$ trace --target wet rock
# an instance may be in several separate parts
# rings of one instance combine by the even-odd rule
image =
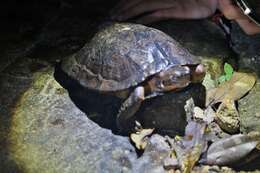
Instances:
[[[15,104],[17,100],[21,95],[24,92],[29,88],[32,81],[33,77],[30,66],[39,67],[45,64],[39,61],[29,60],[19,61],[15,64],[12,64],[12,68],[8,67],[0,73],[0,94],[1,92],[0,99],[0,172],[21,172],[15,161],[9,157],[9,147],[10,143],[9,138],[9,133],[12,122],[12,111]]]
[[[260,71],[259,67],[260,63],[260,51],[259,53],[260,47],[260,34],[250,36],[245,34],[241,29],[236,23],[233,23],[232,28],[231,39],[232,37],[233,47],[234,51],[238,54],[239,58],[238,57],[239,61],[238,63],[239,65],[239,69],[248,69],[252,70],[257,73],[258,77],[260,76]]]
[[[249,69],[257,74],[259,80],[260,74],[260,68],[259,70],[260,60],[260,51],[259,53],[260,45],[260,34],[254,35],[252,36],[246,35],[236,23],[232,23],[232,34],[231,36],[233,44],[233,48],[239,56],[239,70],[245,70]],[[240,100],[238,105],[240,117],[240,130],[247,133],[251,131],[260,131],[260,114],[259,116],[260,108],[259,102],[260,98],[260,83],[258,81],[254,88],[249,92],[249,94]]]
[[[108,172],[119,172],[123,171],[127,172],[131,170],[133,165],[133,161],[136,157],[133,146],[129,143],[126,137],[115,136],[111,131],[103,129],[93,122],[72,103],[67,93],[55,80],[53,76],[53,68],[47,67],[29,75],[32,82],[28,82],[25,93],[21,95],[19,101],[15,101],[19,95],[13,101],[14,106],[12,113],[8,106],[6,110],[1,108],[1,119],[5,120],[9,122],[3,130],[6,130],[5,140],[0,143],[8,142],[4,149],[7,153],[1,156],[1,160],[9,159],[9,163],[1,162],[1,172],[18,172],[16,171],[31,172],[101,172],[105,170]],[[18,84],[20,82],[13,82],[8,89],[4,90],[4,86],[1,86],[1,91],[12,93],[16,87],[14,84]],[[23,78],[16,78],[16,81],[23,80]],[[5,104],[3,98],[1,98],[1,103]],[[1,80],[1,84],[8,84]],[[18,91],[20,86],[16,86]],[[3,139],[2,134],[1,132],[1,140]]]
[[[236,173],[236,171],[231,169],[231,168],[226,167],[212,166],[204,165],[206,166],[195,167],[193,171],[191,172],[196,173],[210,173],[208,172],[213,173]]]
[[[75,105],[83,112],[87,115],[89,119],[90,119],[96,123],[100,126],[111,130],[114,132],[117,132],[116,123],[116,116],[122,102],[122,99],[117,98],[110,95],[101,94],[98,92],[94,92],[93,90],[89,90],[84,87],[77,82],[77,81],[72,79],[62,70],[61,69],[59,64],[55,69],[55,73],[54,74],[57,81],[68,91],[70,98]]]
[[[179,92],[172,92],[156,98],[145,101],[141,109],[136,116],[145,128],[156,128],[156,131],[162,134],[166,134],[171,136],[180,135],[184,134],[185,127],[187,124],[186,118],[186,114],[184,108],[186,101],[191,98],[195,101],[195,105],[200,107],[204,107],[205,103],[205,97],[206,92],[204,87],[200,84],[196,84],[191,86],[186,89]]]
[[[260,101],[259,103],[260,97],[260,82],[257,82],[254,88],[250,91],[248,95],[247,95],[239,101],[239,106],[240,124],[240,130],[243,132],[248,133],[251,131],[260,131]]]
[[[164,160],[169,157],[171,153],[171,149],[165,138],[159,135],[154,134],[149,140],[149,142],[145,150],[143,155],[137,161],[133,170],[133,172],[143,172],[160,173],[165,172],[164,165]]]
[[[5,173],[14,172],[24,172],[28,173],[33,172],[164,172],[164,159],[168,157],[170,152],[169,146],[161,136],[155,135],[149,140],[149,144],[144,154],[138,160],[136,155],[135,150],[126,137],[117,136],[112,134],[110,130],[104,129],[99,126],[92,121],[76,107],[69,97],[67,91],[58,84],[53,76],[54,71],[52,67],[45,62],[26,59],[13,65],[14,69],[11,67],[6,70],[7,74],[1,76],[1,85],[0,89],[1,93],[10,93],[15,92],[12,98],[8,94],[0,99],[1,105],[5,106],[0,108],[1,127],[1,142],[0,157],[1,161],[0,168],[1,172]],[[12,71],[12,75],[7,75],[8,71]]]
[[[0,54],[1,58],[0,59],[0,72],[4,71],[5,67],[6,68],[13,63],[18,59],[29,54],[31,51],[32,45],[31,47],[32,41],[27,38],[22,37],[19,33],[6,33],[2,32],[4,33],[0,33],[0,36],[2,39],[0,43]]]

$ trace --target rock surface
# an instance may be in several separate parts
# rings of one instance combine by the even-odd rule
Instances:
[[[156,98],[145,101],[143,105],[139,112],[138,110],[136,117],[140,121],[144,128],[156,128],[156,132],[162,134],[166,134],[173,137],[176,135],[183,135],[185,128],[187,124],[186,118],[186,114],[184,108],[186,101],[191,98],[195,101],[195,105],[200,107],[204,107],[205,105],[206,92],[204,86],[200,84],[195,84],[197,85],[192,85],[184,90],[177,92],[172,92]]]
[[[233,23],[232,28],[233,28],[232,31],[231,35],[232,41],[234,45],[233,46],[234,51],[238,54],[238,59],[239,69],[248,69],[257,73],[258,77],[260,77],[260,67],[259,69],[260,61],[260,34],[250,36],[245,34],[239,27],[236,23]]]
[[[19,169],[15,162],[9,156],[10,153],[8,148],[10,144],[9,139],[9,132],[12,121],[12,109],[15,102],[22,93],[29,87],[32,80],[32,74],[23,75],[23,70],[21,69],[22,63],[19,63],[19,65],[13,65],[15,70],[11,71],[11,72],[7,69],[1,72],[0,77],[0,91],[1,95],[0,104],[0,163],[1,161],[0,167],[0,171],[3,172],[15,172]]]
[[[133,146],[128,142],[128,138],[114,135],[108,130],[103,129],[93,122],[72,103],[67,93],[56,81],[53,76],[53,68],[47,67],[38,72],[29,74],[31,78],[32,83],[28,83],[26,91],[20,98],[13,110],[11,115],[11,110],[2,111],[6,108],[1,109],[1,118],[9,120],[8,134],[3,136],[6,136],[5,141],[8,141],[8,153],[6,153],[6,158],[1,157],[1,159],[9,159],[5,166],[1,161],[1,172],[19,172],[17,171],[30,172],[101,172],[106,169],[109,172],[114,172],[129,171],[132,167],[132,162],[136,159],[136,155]],[[10,93],[14,91],[12,86],[18,82],[21,77],[8,87],[1,86],[1,93],[5,92]],[[15,163],[15,167],[13,166],[9,167],[11,162]],[[8,129],[0,129],[4,131]],[[27,64],[32,66],[32,63]]]
[[[243,132],[248,133],[252,131],[256,131],[260,132],[260,101],[259,103],[260,97],[260,82],[257,82],[255,86],[250,92],[249,94],[239,101],[239,106],[240,124],[240,130]]]
[[[239,70],[247,70],[255,72],[257,74],[258,80],[255,86],[249,94],[240,100],[238,105],[240,117],[240,130],[247,133],[251,131],[260,131],[260,114],[259,116],[260,108],[260,85],[259,81],[260,77],[260,51],[259,53],[260,47],[260,34],[255,35],[251,36],[246,35],[239,27],[237,24],[233,23],[232,28],[233,26],[233,31],[231,37],[234,44],[233,48],[238,55],[239,63]]]
[[[142,156],[138,159],[133,168],[133,172],[148,173],[161,173],[165,172],[164,165],[164,161],[171,153],[172,152],[170,147],[168,143],[166,142],[165,138],[159,135],[156,134],[150,137],[149,140],[149,141],[147,146]]]

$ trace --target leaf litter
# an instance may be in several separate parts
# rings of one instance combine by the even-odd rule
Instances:
[[[207,165],[228,166],[236,163],[249,154],[252,150],[256,149],[260,150],[260,132],[254,132],[247,134],[239,134],[239,114],[235,102],[240,99],[252,89],[256,82],[256,76],[252,73],[234,72],[232,67],[228,64],[225,64],[224,68],[225,74],[221,83],[218,78],[219,85],[216,85],[209,75],[202,83],[210,86],[205,86],[207,89],[206,108],[204,109],[195,106],[192,99],[188,100],[185,107],[187,123],[184,136],[176,136],[173,138],[166,136],[160,139],[166,140],[169,145],[170,150],[168,156],[163,159],[163,167],[169,172],[181,172],[186,173],[198,170],[198,166],[208,171],[212,167],[204,166]],[[150,136],[152,136],[154,129],[145,129],[139,128],[138,132],[131,134],[130,138],[135,144],[136,148],[140,150],[145,150],[149,145]],[[218,103],[217,110],[215,106]]]

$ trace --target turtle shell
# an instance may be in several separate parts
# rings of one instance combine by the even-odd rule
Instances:
[[[123,90],[136,85],[142,82],[150,76],[165,69],[168,65],[174,65],[199,64],[198,58],[192,55],[177,42],[169,36],[162,32],[156,29],[138,24],[119,23],[115,23],[101,30],[80,50],[67,59],[62,64],[62,69],[70,76],[79,82],[80,84],[89,89],[106,92]]]

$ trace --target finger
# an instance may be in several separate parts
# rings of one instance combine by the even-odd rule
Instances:
[[[155,22],[163,20],[166,20],[172,18],[183,18],[185,14],[183,12],[183,8],[179,7],[181,6],[176,6],[171,8],[158,10],[147,15],[141,17],[136,20],[137,23],[145,24],[149,24]]]
[[[243,20],[245,19],[239,19],[235,21],[240,25],[240,26],[245,33],[249,35],[253,35],[259,33],[260,33],[260,27],[250,20],[249,19]]]
[[[232,1],[228,0],[219,0],[219,8],[225,17],[230,20],[241,19],[247,19],[247,16],[244,15],[240,8],[233,4]]]
[[[210,16],[215,11],[210,8],[206,6],[198,6],[195,8],[193,8],[195,4],[192,6],[189,5],[191,4],[186,4],[182,5],[177,5],[174,7],[165,9],[161,9],[147,15],[141,17],[136,20],[137,23],[147,24],[159,21],[160,20],[165,20],[173,18],[178,19],[195,19],[204,18]]]
[[[212,9],[206,6],[196,6],[196,8],[194,8],[196,4],[193,4],[192,6],[189,4],[184,4],[180,5],[177,5],[173,7],[165,9],[159,10],[154,14],[157,16],[159,16],[163,18],[168,18],[185,19],[196,19],[203,18],[207,17],[212,14]]]
[[[174,6],[175,4],[175,3],[167,1],[150,0],[148,4],[146,1],[142,1],[134,6],[130,8],[125,10],[125,11],[120,14],[119,15],[121,19],[122,20],[126,20],[140,15],[144,13],[160,10],[158,9],[166,9]]]
[[[234,2],[231,0],[219,0],[219,5],[224,6],[234,5]]]
[[[247,19],[247,16],[243,14],[243,13],[240,9],[239,7],[234,6],[232,7],[224,7],[222,12],[225,17],[230,20],[241,19],[245,19],[243,20]]]

